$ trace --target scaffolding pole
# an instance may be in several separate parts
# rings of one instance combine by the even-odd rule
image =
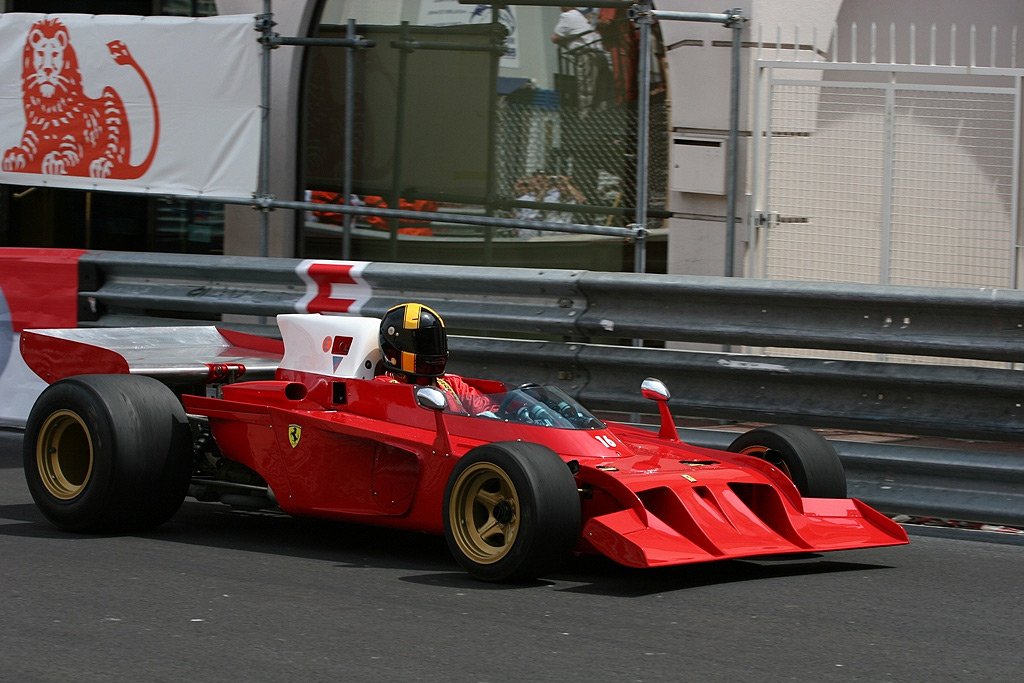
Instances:
[[[650,0],[641,0],[629,11],[641,25],[641,50],[643,50],[643,25],[656,19],[693,22],[718,23],[732,30],[730,80],[730,117],[727,157],[727,192],[726,233],[724,274],[731,278],[735,273],[735,254],[738,159],[739,155],[738,146],[741,38],[742,31],[748,19],[739,8],[727,10],[723,13],[710,13],[657,10],[650,9]],[[646,85],[649,95],[649,65],[646,70],[641,66],[641,88]],[[640,223],[639,188],[638,190],[637,222]],[[647,98],[641,90],[641,103]],[[645,55],[641,52],[641,64]],[[641,126],[647,123],[642,120]]]

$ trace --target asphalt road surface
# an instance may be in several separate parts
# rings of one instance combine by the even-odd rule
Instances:
[[[914,529],[910,546],[767,561],[740,561],[656,570],[629,570],[598,558],[578,559],[550,578],[523,586],[496,586],[469,579],[449,556],[442,538],[272,515],[234,512],[224,506],[187,501],[177,516],[154,533],[128,536],[71,535],[55,530],[36,511],[23,480],[19,433],[0,433],[0,681],[699,681],[1019,681],[1024,671],[1024,546],[1017,537],[978,532]]]

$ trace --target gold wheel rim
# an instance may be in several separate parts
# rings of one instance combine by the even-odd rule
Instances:
[[[52,413],[42,424],[36,446],[36,460],[41,481],[49,494],[60,500],[68,501],[78,496],[89,482],[93,467],[93,451],[90,431],[80,416],[72,411],[64,409]]]
[[[765,446],[760,445],[756,445],[745,448],[740,451],[743,454],[758,458],[767,462],[783,472],[789,479],[793,479],[792,473],[782,457],[775,451]]]
[[[454,539],[465,556],[478,564],[492,564],[506,556],[514,544],[520,527],[519,501],[515,487],[506,473],[500,468],[490,463],[482,462],[468,467],[455,482],[448,512]]]

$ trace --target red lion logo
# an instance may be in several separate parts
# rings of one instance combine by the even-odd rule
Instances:
[[[147,171],[153,161],[158,144],[160,123],[156,97],[149,79],[121,41],[112,41],[106,45],[117,64],[131,66],[141,77],[152,102],[154,121],[153,137],[149,152],[140,165],[132,165],[130,130],[126,111],[119,93],[108,85],[97,100],[84,94],[78,61],[66,27],[58,18],[48,18],[35,23],[30,29],[23,51],[22,89],[26,125],[20,144],[5,151],[2,160],[3,171],[135,180]]]

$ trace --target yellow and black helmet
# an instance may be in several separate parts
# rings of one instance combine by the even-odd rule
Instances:
[[[424,305],[416,303],[404,303],[389,309],[382,318],[379,335],[379,343],[383,356],[384,367],[389,371],[424,377],[435,377],[443,375],[448,357],[447,340],[443,320],[435,311]]]

